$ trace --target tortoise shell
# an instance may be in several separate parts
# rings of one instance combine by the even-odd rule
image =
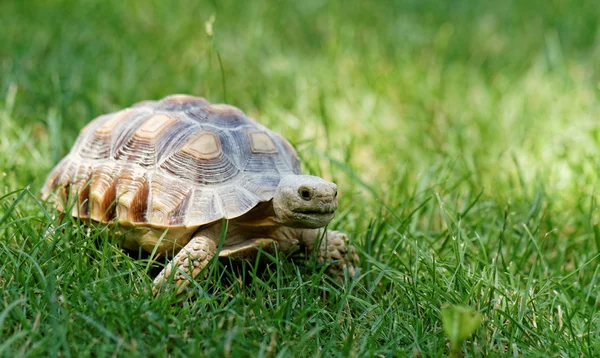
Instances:
[[[184,95],[172,95],[157,101],[144,101],[123,110],[96,118],[83,128],[71,151],[50,173],[42,190],[42,197],[56,202],[62,212],[70,208],[73,216],[105,223],[113,222],[128,226],[175,227],[197,227],[223,218],[230,219],[243,215],[262,202],[271,200],[282,175],[300,174],[300,162],[295,150],[284,138],[248,117],[238,108],[222,104],[211,104],[203,98]]]

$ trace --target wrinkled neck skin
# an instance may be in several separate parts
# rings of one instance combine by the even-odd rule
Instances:
[[[277,242],[278,251],[289,253],[296,250],[298,242],[311,250],[315,239],[323,234],[323,229],[312,229],[298,228],[283,226],[274,222],[275,215],[267,220],[261,220],[257,226],[254,221],[241,221],[237,219],[229,221],[227,227],[225,248],[240,244],[247,243],[251,245],[258,239],[269,239]],[[211,238],[219,244],[224,228],[225,220],[223,220],[203,228],[194,234],[194,236],[202,235]]]

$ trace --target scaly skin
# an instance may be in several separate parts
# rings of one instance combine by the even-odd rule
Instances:
[[[291,253],[303,245],[309,254],[317,249],[317,258],[319,263],[328,265],[327,272],[339,281],[344,281],[344,267],[350,276],[355,276],[358,257],[352,249],[347,246],[347,235],[337,231],[327,231],[325,236],[320,228],[326,226],[331,220],[337,207],[337,186],[318,177],[299,175],[294,175],[282,178],[272,201],[272,207],[261,215],[250,220],[236,219],[231,220],[227,232],[221,256],[235,255],[242,252],[246,254],[249,248],[261,246],[265,249],[271,250],[276,247],[280,252]],[[156,278],[154,282],[153,291],[156,295],[172,275],[179,294],[189,285],[188,277],[194,279],[215,255],[221,233],[222,225],[220,222],[200,229]]]
[[[182,293],[185,288],[190,282],[187,278],[195,279],[198,274],[210,261],[214,257],[217,247],[216,241],[201,234],[192,238],[179,252],[172,260],[159,274],[154,280],[153,289],[153,294],[157,295],[165,282],[173,273],[173,269],[177,270],[174,274],[173,278],[178,294]]]
[[[321,230],[302,230],[301,238],[302,244],[306,247],[309,254],[315,251],[315,246],[319,245],[318,247],[317,262],[320,264],[327,264],[326,272],[339,282],[343,282],[344,278],[344,266],[350,277],[355,276],[359,259],[352,247],[348,245],[348,239],[346,234],[336,231],[328,230],[324,236]]]
[[[344,267],[350,277],[355,276],[359,259],[352,247],[347,246],[348,240],[346,234],[336,231],[328,230],[324,236],[323,231],[318,229],[302,229],[283,227],[264,227],[258,228],[233,226],[228,229],[227,238],[233,242],[252,242],[256,244],[248,244],[256,247],[265,242],[273,243],[280,252],[290,253],[303,246],[310,256],[317,249],[317,263],[327,265],[326,273],[339,282],[344,282]],[[215,255],[221,231],[221,224],[217,224],[200,231],[190,241],[159,274],[154,280],[153,293],[157,295],[170,277],[174,275],[173,280],[179,294],[190,284],[188,277],[195,279],[200,271],[206,266]],[[266,250],[273,251],[275,247],[269,246]],[[173,269],[178,270],[173,274]]]

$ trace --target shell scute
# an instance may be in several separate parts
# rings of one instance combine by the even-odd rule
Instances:
[[[148,221],[153,224],[162,226],[183,225],[185,221],[185,216],[191,193],[191,187],[180,181],[169,176],[156,171],[152,176],[150,188],[151,191],[148,215]]]
[[[116,190],[117,178],[115,174],[115,168],[108,165],[103,165],[95,168],[92,172],[92,178],[89,185],[90,217],[94,220],[100,222],[108,222],[115,218]]]
[[[254,207],[261,201],[259,197],[253,193],[252,193],[241,186],[230,185],[219,188],[217,192],[222,203],[223,211],[223,217],[227,219],[235,218],[244,214]]]
[[[300,162],[294,149],[285,139],[261,125],[233,106],[209,103],[203,98],[184,95],[173,95],[157,101],[145,101],[119,112],[98,117],[82,130],[70,154],[61,161],[49,175],[42,191],[45,198],[56,192],[56,197],[64,203],[76,194],[77,200],[70,214],[100,222],[116,221],[125,224],[144,225],[157,228],[184,226],[190,228],[206,224],[223,218],[232,219],[245,214],[260,203],[271,200],[282,175],[300,174]]]
[[[209,223],[223,218],[223,206],[220,198],[214,190],[207,188],[197,188],[194,191],[190,210],[188,220],[189,223]]]
[[[151,167],[155,166],[159,153],[165,151],[162,149],[167,143],[172,134],[168,132],[175,132],[184,124],[169,115],[159,113],[146,118],[138,122],[139,127],[131,126],[128,135],[122,137],[123,140],[115,145],[115,150],[114,159],[143,167]]]
[[[71,180],[71,187],[70,185],[71,196],[76,195],[75,202],[71,210],[71,215],[85,219],[89,218],[89,205],[90,187],[92,180],[92,167],[83,165],[78,167],[74,175]]]
[[[198,160],[207,160],[216,159],[221,152],[221,146],[219,137],[214,132],[206,131],[199,131],[197,135],[184,146],[181,150],[183,152],[190,155]]]
[[[190,116],[190,118],[199,123],[212,125],[219,128],[225,128],[229,129],[234,128],[239,128],[246,125],[252,126],[256,126],[257,123],[252,119],[248,117],[238,108],[224,104],[210,104],[205,106],[194,108],[186,113]]]
[[[214,185],[223,183],[231,180],[239,174],[240,170],[235,162],[231,161],[221,148],[221,141],[217,133],[206,131],[198,131],[196,136],[191,138],[179,149],[161,163],[160,168],[171,175],[179,178],[183,180],[188,180],[197,185]]]
[[[246,177],[242,184],[245,189],[259,197],[261,201],[267,201],[271,199],[275,193],[275,191],[280,180],[280,176],[277,174],[265,174],[258,176],[246,176]]]
[[[268,135],[268,134],[263,131],[249,131],[248,134],[251,146],[252,152],[257,153],[277,153],[278,151],[272,139]]]
[[[95,130],[86,130],[87,135],[84,140],[79,143],[79,154],[82,158],[95,160],[106,159],[110,157],[111,153],[113,138],[118,131],[117,128],[125,122],[132,113],[129,109],[125,109],[110,116],[103,116],[99,118],[100,126],[95,126]]]
[[[124,169],[120,172],[116,190],[117,190],[117,217],[119,221],[134,223],[144,222],[147,220],[146,215],[149,189],[147,177],[144,172],[140,172],[129,167]]]

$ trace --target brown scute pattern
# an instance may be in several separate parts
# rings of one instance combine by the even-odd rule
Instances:
[[[157,159],[157,166],[159,166],[175,152],[186,144],[189,140],[195,136],[200,127],[197,125],[190,123],[182,122],[178,122],[167,130],[157,143],[156,153]]]
[[[90,186],[90,190],[89,194],[91,207],[90,212],[90,217],[94,220],[100,222],[107,222],[115,218],[116,186],[117,182],[113,167],[105,165],[95,168],[92,173],[92,180]]]
[[[300,162],[294,149],[285,139],[244,115],[239,109],[226,105],[213,105],[198,97],[175,95],[156,101],[145,101],[123,111],[101,116],[90,122],[81,132],[70,154],[62,160],[50,174],[42,190],[43,198],[50,198],[61,206],[69,202],[73,203],[72,215],[103,222],[113,221],[148,225],[155,228],[186,226],[190,229],[225,218],[231,219],[245,214],[261,202],[271,201],[282,175],[300,174]],[[250,133],[260,133],[254,139]]]
[[[151,200],[148,215],[149,222],[154,225],[163,226],[176,225],[184,222],[191,191],[191,187],[186,183],[155,171],[152,177],[150,186],[151,190],[150,196]]]
[[[135,136],[135,134],[142,125],[147,121],[151,114],[151,113],[144,110],[144,108],[142,108],[130,117],[127,126],[120,128],[120,130],[114,134],[114,139],[112,143],[111,157],[118,161],[121,160],[129,161],[128,154],[136,151],[135,145],[139,142]],[[145,152],[150,148],[140,148],[140,152],[133,155],[132,159],[136,158],[139,162],[136,164],[151,162],[149,163],[154,163],[154,159],[149,159],[147,158],[153,154]],[[141,140],[146,145],[149,140]]]
[[[169,216],[168,225],[173,226],[181,226],[186,224],[187,218],[187,213],[189,208],[190,202],[190,198],[193,191],[189,190],[182,201],[176,206]]]
[[[58,194],[60,199],[66,204],[70,198],[69,198],[71,191],[71,185],[77,171],[77,163],[73,162],[68,162],[58,181],[58,185],[60,189],[57,194]]]
[[[87,219],[90,218],[89,205],[89,200],[91,180],[91,175],[81,188],[79,188],[77,203],[76,209],[80,211],[78,215],[72,213],[73,216],[77,216],[83,219]]]
[[[244,171],[248,173],[276,174],[278,173],[278,169],[276,166],[276,162],[277,160],[275,156],[269,154],[255,153],[249,157],[245,167]]]
[[[71,191],[70,195],[76,195],[76,204],[72,207],[71,214],[76,217],[84,218],[85,219],[89,218],[89,201],[90,189],[92,178],[92,167],[83,165],[77,168],[76,173],[71,180]]]
[[[223,211],[221,201],[219,197],[214,190],[203,188],[195,188],[192,198],[192,203],[188,218],[188,222],[187,224],[192,226],[198,224],[209,223],[223,218]]]
[[[280,180],[280,176],[276,174],[270,174],[272,175],[255,176],[247,175],[244,180],[242,184],[245,189],[251,193],[253,193],[257,196],[263,201],[267,201],[273,198],[275,192]]]
[[[124,109],[114,114],[103,121],[101,125],[96,128],[94,132],[97,136],[101,134],[108,135],[114,132],[115,128],[117,128],[120,123],[128,117],[132,112],[128,109]]]
[[[178,127],[181,127],[182,123],[178,122],[173,118],[160,114],[152,116],[148,117],[139,123],[139,126],[122,146],[117,149],[114,158],[119,161],[126,161],[127,163],[134,164],[144,167],[151,167],[155,166],[157,158],[158,147],[163,146],[168,142],[172,132],[179,132]]]
[[[260,202],[260,198],[242,187],[241,187],[231,185],[229,186],[220,187],[217,191],[222,203],[223,213],[223,217],[227,219],[231,219],[242,215],[250,210]]]
[[[107,159],[110,157],[111,153],[113,133],[119,133],[118,128],[126,123],[126,119],[130,116],[131,112],[130,110],[123,110],[110,116],[97,118],[100,124],[96,126],[94,131],[86,131],[86,140],[81,142],[79,152],[82,158],[96,160]]]
[[[223,131],[225,130],[215,131],[218,135],[222,154],[236,167],[241,170],[245,166],[247,159],[249,155],[248,150],[243,150],[246,148],[244,142],[240,143],[235,133],[240,131],[235,130],[231,130]],[[209,126],[205,126],[209,128]]]
[[[255,128],[246,126],[240,129],[232,130],[228,131],[228,135],[231,139],[226,143],[224,142],[223,148],[223,152],[227,155],[232,157],[232,160],[236,162],[238,167],[242,169],[245,168],[250,158],[254,153],[250,150],[251,146],[247,132]]]
[[[242,130],[232,130],[228,132],[234,138],[233,142],[238,151],[235,156],[237,164],[245,173],[253,173],[250,175],[255,175],[259,173],[263,175],[278,174],[284,175],[291,174],[300,174],[300,162],[295,158],[289,159],[287,154],[289,150],[280,143],[281,137],[271,135],[269,136],[273,144],[278,148],[276,153],[270,153],[254,152],[248,149],[252,147],[249,132],[258,132],[255,127],[249,128],[244,126]],[[232,148],[230,149],[224,148],[223,152],[230,154],[236,151]],[[261,128],[261,132],[269,131],[265,128]]]
[[[101,136],[92,135],[87,142],[82,142],[79,153],[82,158],[96,160],[105,159],[110,156],[111,143],[111,139],[110,135],[99,135]]]
[[[146,119],[134,134],[134,138],[135,137],[146,139],[151,139],[155,138],[160,135],[165,129],[176,122],[176,119],[173,118],[166,114],[160,113],[159,114],[155,114]]]
[[[199,160],[209,160],[217,158],[221,151],[221,146],[219,137],[214,132],[208,131],[200,131],[192,138],[181,148],[181,152],[191,155]]]
[[[143,171],[136,171],[130,168],[125,168],[120,172],[116,190],[118,203],[117,208],[117,217],[119,221],[135,223],[146,222],[146,215],[149,190],[148,182]]]
[[[266,132],[262,131],[251,131],[247,133],[249,137],[249,139],[251,146],[251,150],[255,153],[266,153],[273,154],[278,152],[278,151],[273,141]]]
[[[248,125],[254,128],[257,124],[254,120],[244,115],[242,111],[234,107],[225,105],[216,105],[212,104],[207,106],[190,109],[186,112],[190,118],[202,124],[209,124],[216,127],[229,129],[234,128],[238,128],[242,126]]]
[[[221,151],[216,158],[209,160],[201,160],[194,156],[180,149],[160,165],[160,169],[173,176],[184,180],[188,180],[197,185],[217,185],[229,181],[238,175],[240,171]]]
[[[128,143],[115,154],[115,159],[144,167],[151,167],[155,165],[156,156],[154,143],[150,141],[142,140],[132,137]]]

